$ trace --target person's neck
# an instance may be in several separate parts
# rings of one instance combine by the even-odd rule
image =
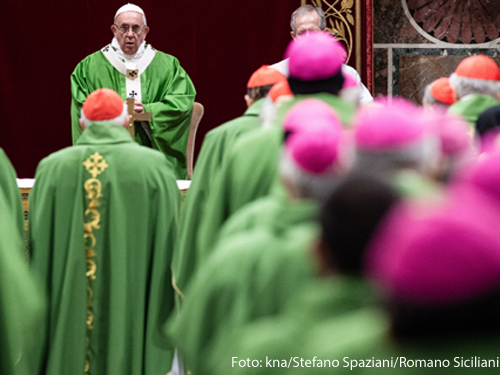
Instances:
[[[113,38],[111,44],[114,49],[121,59],[127,61],[135,61],[140,60],[144,53],[145,47],[145,41],[140,45],[136,53],[132,55],[125,54],[120,47],[120,46],[116,38]]]

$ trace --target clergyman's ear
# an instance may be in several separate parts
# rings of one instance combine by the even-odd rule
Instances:
[[[290,33],[292,39],[295,39],[296,37],[295,33],[292,31]]]
[[[244,97],[244,99],[248,108],[249,107],[254,103],[254,101],[247,93]]]

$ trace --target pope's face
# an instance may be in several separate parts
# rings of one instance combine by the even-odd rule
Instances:
[[[142,15],[136,12],[129,11],[120,14],[115,20],[115,24],[110,27],[123,52],[128,55],[134,55],[144,40],[149,30],[149,29],[144,23]]]
[[[300,35],[313,31],[321,31],[320,26],[319,17],[316,11],[308,12],[302,15],[296,17],[295,23],[297,32],[297,34],[291,32],[292,39]]]

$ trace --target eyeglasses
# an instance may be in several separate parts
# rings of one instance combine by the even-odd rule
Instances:
[[[119,26],[115,24],[114,26],[123,34],[129,33],[130,28],[134,34],[139,35],[141,34],[144,29],[145,26],[133,25],[135,26],[123,25]]]

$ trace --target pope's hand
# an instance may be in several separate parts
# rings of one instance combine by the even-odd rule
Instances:
[[[145,112],[143,104],[137,100],[135,100],[134,103],[134,112],[140,114]]]

